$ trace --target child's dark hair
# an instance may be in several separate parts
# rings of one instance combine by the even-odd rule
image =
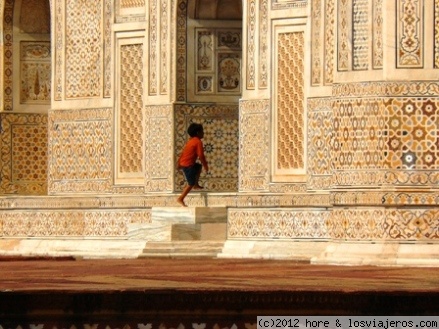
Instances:
[[[203,131],[203,126],[201,124],[195,123],[191,123],[193,124],[190,124],[187,130],[187,134],[188,133],[190,137],[194,137],[197,136],[200,131]]]

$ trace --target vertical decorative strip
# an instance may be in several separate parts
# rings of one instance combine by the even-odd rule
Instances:
[[[160,94],[165,95],[167,94],[168,90],[167,86],[168,82],[168,78],[167,74],[168,70],[168,42],[169,40],[168,35],[169,29],[168,14],[169,10],[167,4],[168,0],[161,0],[161,6],[160,10],[161,14],[160,24],[161,30],[160,29],[161,37],[160,52],[161,52],[160,75]]]
[[[157,19],[158,21],[157,14],[157,0],[150,0],[150,24],[149,28],[150,32],[150,36],[149,63],[149,95],[157,95],[157,72],[158,68],[157,57],[157,44],[158,40],[157,35],[158,24]]]
[[[434,52],[434,68],[439,68],[439,0],[435,0],[434,17],[434,45],[435,43]]]
[[[105,25],[104,34],[104,89],[103,94],[105,98],[111,97],[111,65],[112,45],[111,41],[112,29],[112,12],[113,8],[112,7],[111,0],[106,0],[104,10],[104,27]]]
[[[349,10],[349,0],[341,0],[339,3],[338,14],[339,12],[338,21],[338,71],[347,71],[349,68],[349,38],[350,26],[348,16]]]
[[[382,15],[383,7],[383,0],[374,0],[373,5],[373,20],[372,24],[373,34],[372,32],[373,37],[373,41],[372,45],[373,49],[372,56],[373,56],[372,61],[373,69],[382,69],[383,65],[383,13]]]
[[[353,41],[353,70],[368,70],[369,54],[369,19],[368,21],[369,13],[369,0],[353,0],[353,25],[352,29]]]
[[[142,128],[143,117],[142,115],[143,103],[142,99],[143,91],[143,43],[134,43],[132,44],[122,45],[119,50],[120,54],[120,78],[119,76],[120,85],[118,89],[120,94],[118,108],[119,106],[118,145],[118,173],[138,174],[142,178],[143,166],[143,147],[142,143],[143,139]]]
[[[397,68],[419,68],[423,67],[423,14],[424,0],[399,0],[397,3],[397,43],[396,48]]]
[[[63,79],[63,54],[64,42],[63,38],[64,34],[63,9],[63,0],[57,0],[56,3],[55,26],[56,26],[55,31],[55,80],[55,85],[54,98],[57,102],[62,100],[62,95],[63,87],[62,83]]]
[[[248,0],[248,12],[247,16],[248,22],[247,26],[248,30],[247,35],[248,35],[247,40],[247,89],[255,89],[255,52],[256,44],[255,46],[256,36],[256,0]]]
[[[268,84],[268,58],[267,54],[269,47],[267,38],[269,30],[268,5],[268,0],[260,0],[260,7],[259,14],[260,12],[259,23],[260,38],[259,45],[259,88],[263,89],[267,88]]]
[[[5,2],[4,13],[4,74],[4,111],[12,111],[13,101],[13,18],[14,0],[8,0]]]
[[[186,101],[187,76],[186,75],[187,69],[186,65],[187,39],[186,28],[187,30],[187,0],[178,0],[177,11],[177,50],[176,48],[177,56],[176,64],[177,68],[177,77],[176,81],[177,85],[176,90],[176,97],[177,101],[184,102]]]
[[[321,0],[312,0],[311,7],[312,12],[311,13],[312,17],[311,26],[311,63],[311,85],[316,86],[320,85],[321,81],[321,18]]]
[[[305,56],[304,45],[305,41],[304,32],[295,32],[291,33],[279,33],[277,64],[278,62],[276,88],[277,98],[277,169],[284,170],[291,170],[304,169],[304,131],[304,60]]]
[[[324,53],[324,68],[323,72],[324,76],[324,85],[331,85],[333,81],[334,67],[335,45],[334,46],[335,28],[335,0],[325,0],[325,14],[324,29],[325,33],[324,38],[325,42]]]
[[[104,38],[102,30],[103,12],[103,4],[101,1],[97,2],[92,2],[84,0],[79,1],[73,0],[67,0],[65,13],[66,21],[65,73],[66,77],[65,82],[66,86],[65,91],[65,97],[70,99],[87,97],[102,97],[102,89],[103,51],[102,46]]]

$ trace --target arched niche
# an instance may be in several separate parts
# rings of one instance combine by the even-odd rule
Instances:
[[[188,4],[188,14],[189,18],[193,19],[210,20],[242,20],[242,0],[190,0]]]
[[[51,19],[50,11],[51,5],[49,0],[16,0],[4,2],[3,7],[3,105],[3,111],[13,112],[46,113],[50,107],[51,97]]]

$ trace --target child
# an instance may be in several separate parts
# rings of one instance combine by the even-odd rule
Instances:
[[[185,208],[186,206],[184,199],[192,189],[203,189],[203,187],[199,185],[199,179],[203,166],[208,174],[208,164],[205,158],[203,144],[201,140],[204,136],[203,126],[201,124],[193,123],[188,127],[187,132],[191,138],[189,140],[186,144],[178,161],[178,169],[182,169],[183,172],[188,185],[183,190],[180,196],[176,201]],[[196,162],[197,158],[201,161],[201,164]]]

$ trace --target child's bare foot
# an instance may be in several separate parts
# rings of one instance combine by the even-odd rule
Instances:
[[[184,203],[184,201],[179,198],[178,197],[177,201],[181,206],[186,207],[188,206]]]
[[[204,189],[204,187],[197,184],[198,185],[194,185],[193,189],[197,190]]]

